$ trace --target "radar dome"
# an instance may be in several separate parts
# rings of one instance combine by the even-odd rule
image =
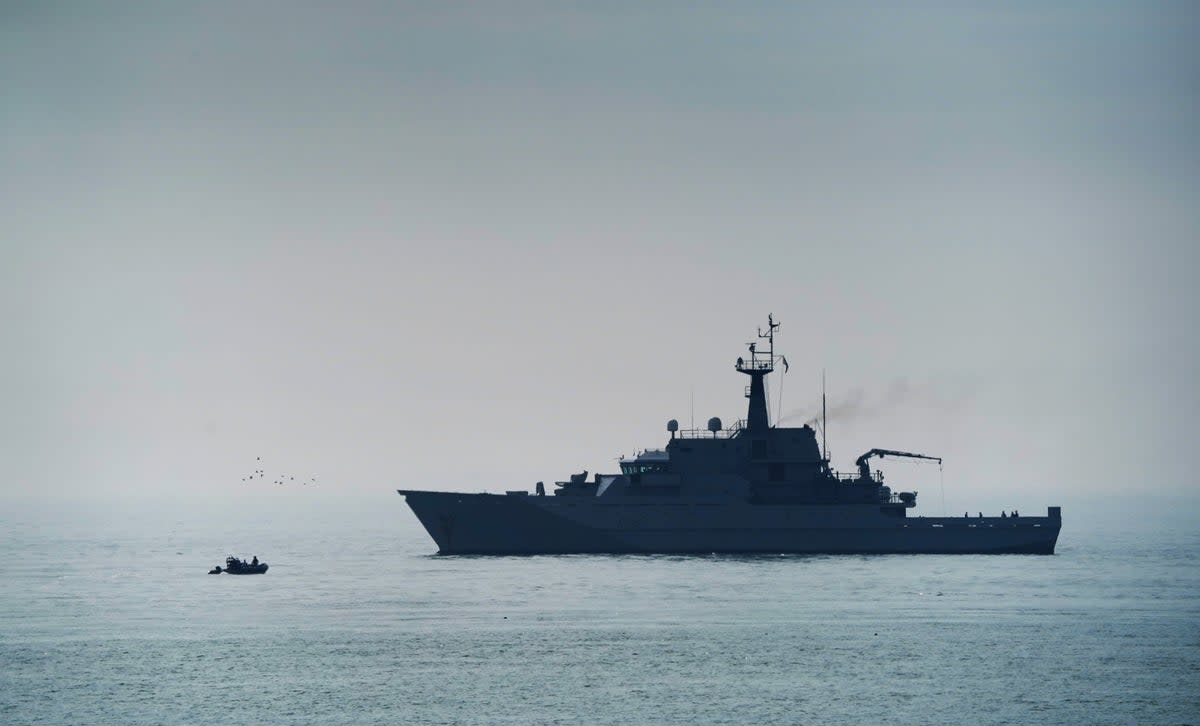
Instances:
[[[719,417],[713,417],[708,420],[707,429],[711,432],[715,433],[723,429],[722,423]]]
[[[672,433],[677,432],[679,428],[678,420],[672,419],[667,422],[667,430]]]

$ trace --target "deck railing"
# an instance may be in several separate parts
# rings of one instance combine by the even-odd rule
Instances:
[[[834,477],[839,481],[848,482],[858,481],[861,477],[857,472],[853,473],[831,472]],[[883,475],[881,471],[876,471],[871,473],[871,480],[877,483],[884,483]]]
[[[743,431],[746,427],[746,420],[742,419],[735,422],[730,426],[715,432],[698,428],[682,429],[677,432],[677,438],[696,439],[714,438],[721,439],[726,439],[733,438]]]
[[[769,360],[742,360],[734,366],[739,371],[773,370],[773,362]]]

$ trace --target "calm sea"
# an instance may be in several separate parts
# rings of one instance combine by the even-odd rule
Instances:
[[[1142,520],[1118,526],[1074,519],[1068,506],[1057,556],[640,557],[570,556],[511,558],[440,557],[399,496],[391,495],[360,507],[170,507],[136,514],[115,506],[67,515],[44,509],[0,514],[0,722],[7,724],[309,724],[946,723],[1200,723],[1200,531]],[[207,576],[205,571],[231,551],[269,561],[270,573],[259,577]]]

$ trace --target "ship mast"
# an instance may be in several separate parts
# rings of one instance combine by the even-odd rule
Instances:
[[[774,351],[774,333],[781,325],[773,320],[773,315],[768,315],[768,331],[764,334],[760,327],[757,332],[759,340],[766,339],[769,348],[765,354],[758,350],[758,340],[748,344],[750,355],[749,361],[739,357],[735,365],[736,370],[749,376],[752,380],[746,394],[749,400],[746,428],[750,433],[758,433],[766,431],[769,427],[769,420],[765,392],[764,377],[773,371],[776,358]]]

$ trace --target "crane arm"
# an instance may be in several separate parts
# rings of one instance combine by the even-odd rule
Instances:
[[[942,462],[942,458],[915,453],[875,448],[868,451],[859,457],[856,461],[861,477],[865,479],[870,477],[869,464],[869,459],[875,456],[883,457],[888,456],[911,458],[937,461],[940,465]]]

